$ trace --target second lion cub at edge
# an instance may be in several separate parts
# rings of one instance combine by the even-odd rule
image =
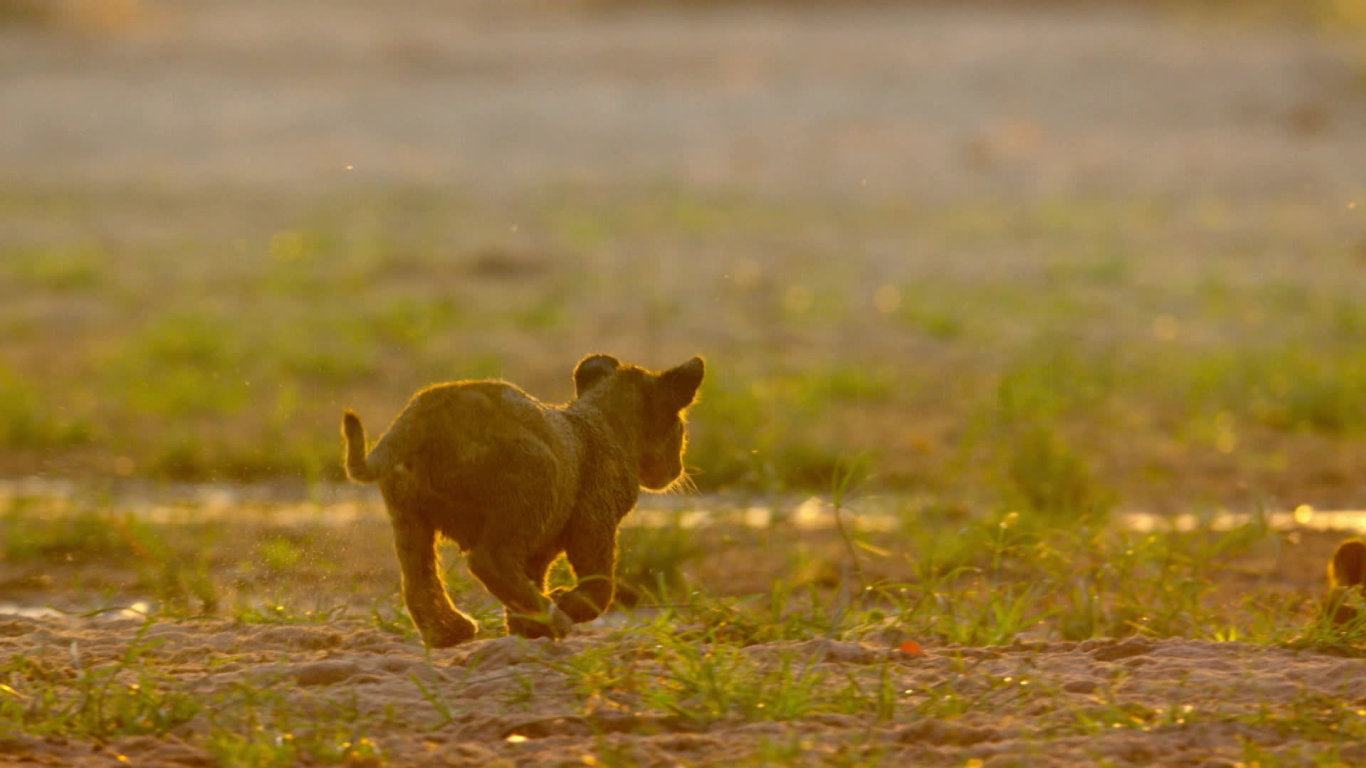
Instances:
[[[508,632],[530,637],[564,637],[574,624],[599,617],[613,599],[617,525],[636,503],[639,489],[665,490],[683,475],[684,410],[694,402],[705,368],[700,356],[658,374],[602,354],[585,357],[572,373],[577,397],[566,405],[546,405],[506,381],[465,381],[434,385],[418,392],[367,455],[365,432],[355,412],[345,412],[346,472],[354,482],[378,482],[392,522],[405,604],[427,647],[446,647],[468,640],[477,633],[474,621],[453,606],[442,582],[436,551],[438,534],[451,539],[467,554],[468,568],[504,606]],[[545,595],[546,570],[564,552],[578,580],[576,587]]]

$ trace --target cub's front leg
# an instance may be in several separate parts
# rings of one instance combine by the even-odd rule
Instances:
[[[557,589],[552,597],[561,610],[576,623],[588,622],[600,616],[612,602],[615,590],[614,577],[617,546],[615,525],[585,525],[571,533],[566,548],[566,554],[577,578],[577,585],[572,589]]]
[[[544,637],[560,638],[568,634],[572,628],[572,620],[551,601],[544,614],[532,617],[505,611],[505,619],[509,633],[529,638]],[[550,566],[561,552],[552,546],[545,548],[528,558],[525,565],[525,573],[540,593],[545,594],[547,575]]]
[[[510,633],[532,638],[540,637],[563,638],[572,628],[573,621],[543,594],[524,569],[524,558],[518,557],[516,547],[510,543],[513,539],[501,537],[496,530],[491,536],[486,530],[487,540],[469,552],[468,563],[471,573],[504,605],[506,622]]]

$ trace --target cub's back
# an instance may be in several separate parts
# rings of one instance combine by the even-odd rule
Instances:
[[[545,405],[511,383],[499,381],[460,381],[429,386],[415,394],[374,449],[390,464],[401,463],[439,487],[462,476],[477,476],[529,469],[564,472],[577,456],[574,438],[557,407]]]

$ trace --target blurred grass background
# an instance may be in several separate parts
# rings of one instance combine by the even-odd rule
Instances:
[[[327,200],[299,211],[282,207],[227,240],[188,237],[159,244],[79,234],[72,208],[97,232],[105,215],[127,222],[120,201],[10,196],[5,214],[72,235],[8,243],[1,267],[0,434],[7,473],[138,475],[188,480],[341,479],[336,424],[342,406],[356,407],[378,431],[414,389],[430,381],[502,375],[552,402],[570,397],[569,372],[580,353],[602,349],[657,367],[703,352],[712,372],[693,415],[689,461],[702,488],[778,491],[827,487],[839,462],[867,454],[883,487],[1041,507],[1093,497],[1148,504],[1347,503],[1366,458],[1366,310],[1357,291],[1366,270],[1366,244],[1320,208],[1288,200],[1233,209],[1214,200],[1186,208],[1150,201],[1052,200],[1031,205],[879,206],[699,195],[663,187],[625,199],[567,192],[506,209],[439,194],[398,193]],[[912,244],[921,257],[906,263],[879,251],[882,243]],[[175,198],[137,204],[179,220]]]
[[[208,185],[192,194],[152,185],[3,184],[0,191],[0,455],[2,475],[314,483],[342,480],[336,424],[342,407],[356,407],[376,434],[415,389],[433,381],[501,375],[551,402],[569,398],[571,366],[586,352],[605,351],[656,368],[702,353],[710,375],[693,415],[688,460],[702,489],[757,494],[828,488],[847,462],[866,456],[876,488],[958,501],[1045,510],[1360,504],[1366,456],[1366,312],[1358,290],[1366,276],[1366,234],[1351,201],[1278,184],[1233,196],[1192,189],[1055,193],[973,198],[772,191],[661,178],[618,185],[551,178],[540,190],[484,195],[458,184],[334,185],[304,192]],[[1162,12],[1208,25],[1278,24],[1288,18],[1335,39],[1366,36],[1366,3],[1353,0],[1302,2],[1172,2]],[[4,1],[0,13],[9,35],[44,35],[52,27],[116,34],[152,18],[142,4]],[[1312,103],[1290,129],[1311,142],[1326,120]]]

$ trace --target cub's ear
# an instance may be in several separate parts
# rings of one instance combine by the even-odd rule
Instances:
[[[660,390],[664,394],[665,402],[669,407],[680,411],[695,402],[696,394],[704,375],[705,366],[702,357],[693,357],[688,361],[674,368],[664,371],[659,377]]]
[[[620,365],[619,361],[610,355],[596,354],[586,357],[580,361],[576,367],[573,375],[577,397],[583,396],[589,389],[602,380],[619,369]]]

